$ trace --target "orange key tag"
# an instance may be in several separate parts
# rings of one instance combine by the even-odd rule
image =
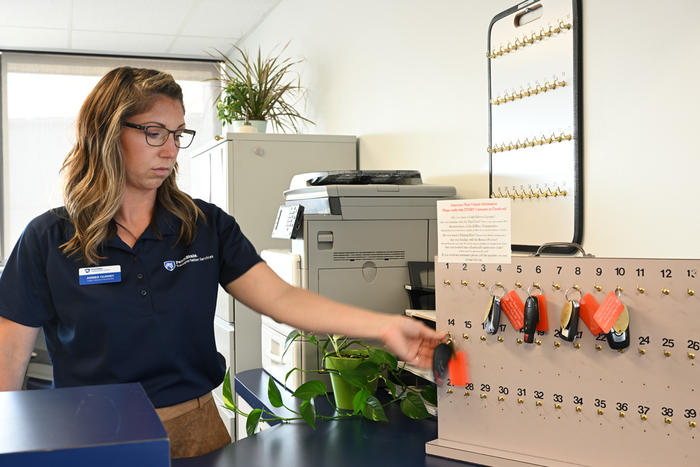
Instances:
[[[516,331],[518,331],[524,327],[524,305],[522,301],[515,290],[512,290],[502,297],[500,302],[501,308],[505,313]]]
[[[624,309],[624,305],[620,300],[616,292],[617,291],[611,291],[600,305],[600,306],[593,316],[594,322],[598,324],[604,333],[608,333]]]
[[[538,301],[539,316],[539,320],[536,327],[536,331],[548,331],[549,327],[547,311],[546,306],[546,297],[543,295],[535,295]]]
[[[452,386],[466,386],[469,382],[469,374],[466,353],[462,350],[455,352],[454,356],[449,360],[448,367],[450,382]]]
[[[580,305],[580,316],[588,328],[595,337],[604,332],[594,319],[594,315],[599,307],[597,300],[591,294],[587,294],[582,297],[579,303]]]

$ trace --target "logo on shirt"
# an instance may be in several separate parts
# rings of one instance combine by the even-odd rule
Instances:
[[[163,262],[164,268],[168,271],[172,271],[187,264],[194,262],[198,262],[212,260],[215,256],[211,255],[200,257],[196,254],[190,254],[179,260],[168,260]]]

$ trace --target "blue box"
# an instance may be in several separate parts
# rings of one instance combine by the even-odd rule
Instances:
[[[151,403],[139,383],[122,384],[25,391],[0,392],[0,466],[6,467],[87,466],[109,467],[124,466],[170,467],[169,442],[167,434]]]

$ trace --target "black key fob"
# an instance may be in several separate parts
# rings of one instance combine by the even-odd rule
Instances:
[[[629,326],[626,330],[621,333],[617,333],[614,329],[611,329],[610,332],[606,334],[607,343],[611,349],[618,350],[623,349],[629,347],[630,343],[630,337]]]
[[[448,371],[448,365],[450,360],[453,356],[454,352],[453,347],[445,343],[440,343],[435,348],[433,356],[433,373],[436,384],[441,385],[446,380]]]
[[[496,334],[499,328],[501,311],[500,298],[492,295],[489,306],[483,320],[484,326],[485,331],[490,334]]]
[[[524,309],[524,342],[533,344],[536,327],[539,320],[539,306],[537,298],[533,296],[528,296],[525,302]]]
[[[566,302],[566,303],[562,312],[561,319],[561,329],[560,334],[561,338],[572,343],[575,338],[578,331],[579,313],[579,303],[573,299]]]
[[[630,343],[630,334],[629,330],[630,318],[628,308],[625,306],[622,312],[610,330],[606,335],[606,337],[608,344],[611,349],[618,350],[629,347]]]

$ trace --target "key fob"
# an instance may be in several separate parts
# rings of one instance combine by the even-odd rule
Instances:
[[[500,302],[500,298],[495,296],[491,296],[489,306],[483,320],[484,326],[485,331],[490,334],[497,334],[500,322],[501,309]]]
[[[625,306],[622,312],[610,330],[606,335],[606,337],[608,344],[611,349],[618,350],[629,347],[630,343],[630,338],[629,325],[630,321],[628,308]]]
[[[531,295],[526,298],[524,309],[524,342],[533,344],[536,327],[539,320],[539,305],[536,297]]]
[[[609,333],[606,334],[607,341],[610,348],[616,350],[623,349],[629,347],[630,343],[630,339],[629,326],[629,328],[621,333],[617,333],[614,329],[611,329]]]
[[[561,319],[561,329],[560,334],[562,339],[571,342],[574,340],[578,331],[579,311],[580,307],[578,302],[574,300],[568,300],[566,303],[562,312]]]
[[[444,343],[440,343],[435,348],[433,356],[433,373],[436,384],[441,385],[445,380],[447,375],[449,362],[453,355],[453,348],[451,345]]]

